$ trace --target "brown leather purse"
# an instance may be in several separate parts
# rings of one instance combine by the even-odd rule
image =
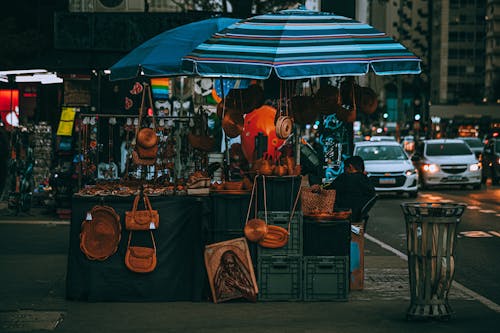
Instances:
[[[257,218],[257,198],[255,198],[255,216],[253,219],[249,219],[253,200],[257,193],[256,189],[257,187],[257,177],[255,177],[252,188],[252,191],[248,209],[246,221],[244,228],[244,234],[247,239],[252,242],[258,242],[264,237],[268,230],[268,226],[267,221]],[[267,218],[267,209],[266,211],[266,220]],[[265,188],[264,191],[265,194]]]
[[[133,204],[132,211],[126,211],[125,216],[125,225],[127,230],[143,230],[158,229],[159,225],[159,214],[157,210],[153,210],[149,199],[147,195],[143,193],[143,198],[144,202],[145,210],[137,210],[141,194],[140,192],[135,198]]]
[[[130,246],[131,241],[132,231],[130,231],[129,236],[125,258],[125,264],[128,269],[134,272],[141,273],[148,273],[153,271],[157,265],[156,246],[153,234],[150,230],[150,233],[153,245],[153,248],[148,247],[136,246]]]
[[[286,245],[289,241],[290,229],[291,222],[293,218],[300,195],[300,189],[296,197],[292,211],[290,214],[290,216],[287,229],[276,225],[268,225],[268,230],[264,237],[257,243],[261,246],[267,248],[280,248]],[[265,196],[265,184],[264,186],[264,198]],[[265,213],[267,217],[267,209]]]

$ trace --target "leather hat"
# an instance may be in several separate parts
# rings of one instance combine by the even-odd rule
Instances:
[[[141,129],[140,129],[137,135],[137,145],[142,147],[143,148],[151,148],[158,144],[158,138],[155,131],[153,129],[149,128],[143,128]]]

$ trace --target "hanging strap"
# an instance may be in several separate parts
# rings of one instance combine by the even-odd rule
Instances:
[[[153,247],[156,253],[156,245],[154,237],[152,232],[150,229],[149,233],[150,232],[151,239],[152,241]],[[131,230],[129,233],[127,248],[129,248],[130,247],[132,232]]]
[[[293,208],[292,207],[292,212],[291,212],[288,224],[288,233],[290,233],[290,228],[291,222],[293,218],[295,212],[299,197],[300,197],[301,189],[303,188],[299,187],[299,189],[297,193]],[[302,181],[302,176],[300,176],[301,178]],[[292,182],[293,184],[293,181]],[[293,191],[292,192],[293,194]]]
[[[141,127],[144,104],[145,96],[146,93],[144,89],[143,90],[141,100],[141,104],[139,110],[138,124],[136,127],[135,134],[135,138],[134,149],[137,142],[137,138],[139,131]]]
[[[265,215],[265,219],[266,225],[268,220],[267,215],[267,207],[266,188],[265,177],[266,176],[262,175],[263,183],[263,189],[264,203]]]
[[[256,195],[257,181],[257,176],[255,176],[254,179],[251,195],[248,208],[246,220],[245,225],[248,223],[250,215],[250,212],[252,205],[254,194]],[[256,218],[257,210],[257,200],[256,198],[256,203],[255,211],[254,213]]]

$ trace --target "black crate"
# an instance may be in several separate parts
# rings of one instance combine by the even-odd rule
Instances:
[[[302,216],[301,211],[296,211],[292,219],[290,227],[290,233],[288,243],[284,247],[275,249],[258,247],[258,255],[302,255]],[[282,227],[286,229],[288,228],[288,224],[290,217],[290,212],[286,211],[267,211],[268,218],[267,219],[269,225],[274,225]],[[259,212],[258,217],[264,220],[265,216],[265,212]]]
[[[303,252],[304,256],[348,256],[350,251],[350,241],[351,237],[350,220],[321,220],[304,217],[303,228]]]
[[[262,301],[298,301],[302,300],[302,256],[261,256],[258,258],[257,277],[257,281],[259,289],[258,299]]]
[[[303,284],[303,296],[305,301],[348,301],[349,279],[349,256],[305,256],[303,259],[304,279]]]
[[[211,230],[230,232],[242,232],[245,224],[250,198],[250,194],[222,194],[214,193],[210,195],[212,208],[211,221]],[[251,209],[251,214],[253,214],[253,209]]]
[[[266,190],[266,202],[268,211],[291,211],[300,188],[301,184],[301,176],[285,176],[281,177],[275,176],[265,176]],[[264,210],[264,201],[262,176],[257,177],[258,208],[259,212]],[[300,209],[300,199],[297,204],[297,208]]]

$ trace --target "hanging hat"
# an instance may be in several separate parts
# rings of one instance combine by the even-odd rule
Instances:
[[[91,260],[105,260],[116,252],[121,238],[121,229],[120,218],[111,206],[94,206],[88,214],[88,219],[82,221],[80,237],[80,248],[87,258]]]
[[[156,133],[153,129],[149,128],[143,128],[141,129],[140,129],[137,135],[137,145],[138,145],[143,148],[151,148],[157,145],[158,141],[158,139]]]

